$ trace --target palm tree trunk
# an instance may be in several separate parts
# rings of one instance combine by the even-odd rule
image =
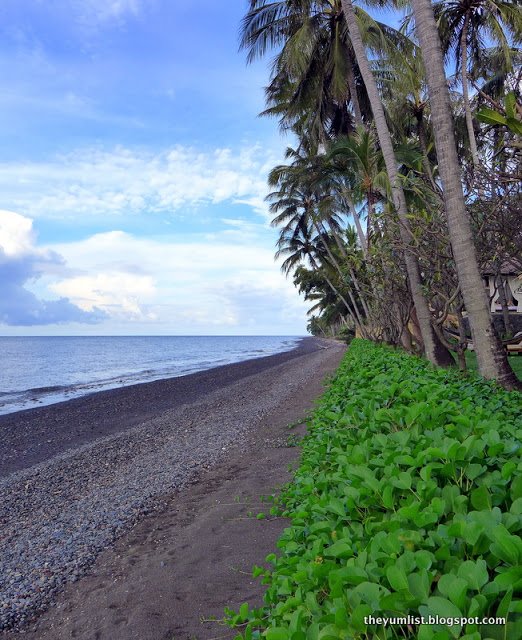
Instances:
[[[367,319],[369,319],[370,315],[369,309],[364,295],[361,289],[358,278],[351,265],[350,258],[336,230],[330,226],[330,230],[333,236],[341,254],[345,260],[349,270],[350,276],[353,282],[357,294],[364,312]]]
[[[327,231],[314,220],[313,223],[319,236],[320,241],[325,249],[332,264],[339,274],[342,281],[344,278],[341,268],[324,237]],[[361,331],[364,335],[363,325],[364,323],[350,287],[348,287],[348,294],[358,321]]]
[[[399,181],[397,166],[390,133],[386,122],[384,110],[375,79],[369,65],[365,47],[360,33],[356,16],[351,0],[341,0],[342,5],[356,59],[368,94],[374,118],[378,136],[392,190],[393,200],[399,218],[401,239],[405,249],[404,257],[406,265],[412,297],[416,308],[427,358],[435,364],[442,364],[438,359],[436,345],[436,340],[431,321],[431,314],[426,300],[423,295],[418,261],[411,249],[413,239],[409,225],[405,195]]]
[[[370,244],[372,237],[372,228],[374,221],[374,215],[373,198],[370,190],[367,193],[367,239],[368,249],[370,248]]]
[[[453,118],[445,72],[440,40],[430,0],[412,0],[418,38],[422,49],[429,92],[435,139],[443,190],[449,234],[461,290],[466,310],[468,314],[480,372],[486,378],[494,379],[507,388],[520,388],[520,384],[508,363],[507,356],[493,325],[484,284],[479,271],[470,222],[467,214],[460,175],[460,167],[457,155],[453,129]]]
[[[311,254],[307,257],[309,257],[312,267],[324,277],[327,283],[336,296],[342,301],[348,312],[355,324],[361,331],[361,325],[358,319],[354,314],[354,312],[347,301],[344,297],[331,281],[328,277],[326,273],[317,263]]]
[[[354,71],[355,62],[351,54],[349,52],[349,60],[346,71],[347,81],[350,93],[350,97],[351,101],[354,111],[354,119],[356,126],[363,126],[362,115],[359,102],[355,80]]]
[[[474,168],[478,167],[480,163],[479,160],[476,140],[474,131],[469,96],[468,75],[467,64],[468,66],[467,53],[467,45],[469,18],[469,11],[465,17],[462,31],[460,44],[461,50],[461,76],[466,125],[467,128],[471,155]]]
[[[348,205],[349,210],[352,216],[353,217],[362,251],[365,259],[368,257],[368,253],[367,238],[362,227],[360,219],[358,214],[353,203],[353,201],[349,193],[345,191],[344,197]]]

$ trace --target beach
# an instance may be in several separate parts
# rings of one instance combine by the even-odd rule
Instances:
[[[288,466],[298,453],[289,424],[301,423],[321,391],[324,377],[334,372],[346,347],[337,342],[308,338],[292,351],[226,366],[186,376],[106,391],[67,402],[0,417],[4,446],[0,454],[1,529],[0,554],[4,581],[0,598],[0,619],[5,637],[64,638],[187,638],[234,637],[215,623],[201,624],[201,618],[222,617],[224,606],[233,606],[262,593],[262,586],[252,581],[250,568],[272,550],[285,521],[250,517],[269,508],[258,501],[289,479]]]

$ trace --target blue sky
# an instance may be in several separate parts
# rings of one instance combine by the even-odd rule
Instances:
[[[113,334],[304,334],[307,307],[273,261],[275,231],[269,228],[265,199],[267,171],[281,159],[285,141],[280,139],[275,122],[256,117],[263,106],[263,86],[267,80],[267,61],[246,67],[244,54],[238,52],[238,29],[247,4],[244,0],[60,0],[4,0],[0,33],[0,71],[4,82],[0,100],[0,269],[3,293],[0,303],[0,335]]]

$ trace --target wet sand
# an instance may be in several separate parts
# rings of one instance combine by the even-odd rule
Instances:
[[[308,339],[294,352],[228,366],[179,379],[164,381],[109,392],[24,413],[24,420],[36,420],[33,414],[65,410],[70,417],[83,416],[85,421],[78,420],[71,438],[66,437],[65,429],[43,450],[30,449],[24,458],[22,468],[34,457],[61,451],[94,435],[108,423],[102,419],[89,431],[88,416],[103,416],[95,406],[100,395],[107,395],[102,404],[113,404],[114,423],[110,422],[115,443],[124,442],[137,430],[133,425],[147,424],[147,433],[153,433],[156,414],[161,390],[171,392],[160,400],[162,417],[184,419],[203,428],[203,417],[231,415],[229,428],[249,418],[247,427],[215,456],[198,464],[181,488],[155,497],[155,505],[142,514],[89,565],[88,574],[69,582],[53,596],[51,609],[18,631],[6,632],[2,637],[50,640],[72,638],[111,640],[149,639],[202,640],[233,637],[235,633],[208,619],[223,616],[224,606],[238,607],[244,600],[260,603],[264,587],[251,578],[251,568],[276,548],[275,543],[286,523],[281,518],[258,520],[250,515],[269,509],[259,499],[290,479],[288,464],[296,461],[299,451],[288,438],[304,428],[289,429],[290,422],[301,421],[323,389],[323,378],[335,370],[345,349],[340,344]],[[181,398],[180,386],[192,399]],[[124,407],[133,407],[127,416]],[[46,464],[52,468],[52,458]]]

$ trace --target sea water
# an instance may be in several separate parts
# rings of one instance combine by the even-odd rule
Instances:
[[[300,338],[288,336],[258,336],[148,337],[134,336],[130,337],[0,337],[1,368],[0,373],[0,414],[7,413],[61,401],[98,391],[171,377],[175,377],[223,365],[291,350],[298,344]]]

